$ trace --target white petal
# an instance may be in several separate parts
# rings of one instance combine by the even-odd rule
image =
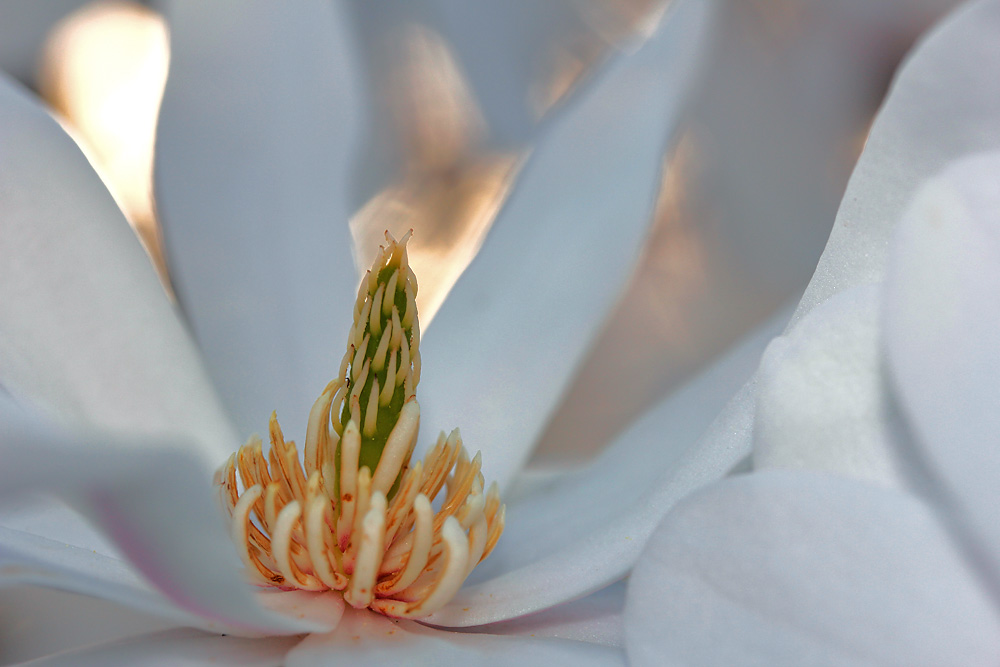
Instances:
[[[879,324],[881,290],[875,286],[859,286],[840,292],[813,309],[786,334],[770,344],[761,362],[755,423],[753,464],[755,468],[799,468],[833,472],[894,486],[903,486],[904,479],[896,459],[897,451],[884,394]]]
[[[162,618],[147,614],[102,599],[37,587],[0,588],[0,644],[2,648],[2,658],[5,663],[17,663],[71,649],[174,628],[176,624]]]
[[[268,2],[203,2],[179,0],[168,7],[172,56],[159,124],[156,151],[157,196],[174,285],[224,402],[244,435],[265,429],[267,416],[276,408],[283,423],[304,429],[312,402],[336,371],[351,322],[351,311],[357,286],[344,198],[357,111],[351,71],[352,61],[337,4],[320,0],[298,3],[292,12]]]
[[[672,8],[656,34],[635,53],[620,57],[568,108],[558,115],[526,165],[515,190],[494,225],[481,250],[454,287],[422,345],[421,421],[434,431],[459,426],[470,450],[483,449],[485,474],[505,486],[525,460],[577,366],[628,277],[650,220],[662,156],[697,55],[709,14],[704,3],[681,2]]]
[[[274,637],[263,639],[251,639],[207,634],[194,630],[171,630],[165,632],[143,635],[113,642],[71,651],[26,663],[36,667],[105,667],[109,665],[180,665],[195,667],[221,665],[239,665],[247,667],[279,667],[284,664],[286,653],[301,640],[297,637]]]
[[[1000,651],[1000,619],[930,509],[912,497],[864,483],[814,473],[765,472],[732,479],[687,499],[668,516],[653,537],[631,577],[626,607],[626,645],[632,665],[691,664],[706,665],[992,665]]]
[[[594,591],[625,576],[639,555],[648,536],[673,505],[691,491],[722,477],[751,452],[755,385],[751,380],[727,405],[727,401],[753,371],[768,340],[779,331],[789,316],[786,311],[640,420],[584,472],[558,482],[508,508],[506,527],[494,553],[472,574],[483,582],[465,586],[448,606],[425,620],[437,626],[465,626],[497,622],[551,607]]]
[[[917,460],[925,464],[932,479],[945,487],[937,499],[943,501],[964,528],[973,532],[986,557],[982,562],[992,579],[994,593],[1000,592],[1000,529],[996,514],[1000,501],[1000,449],[997,445],[1000,432],[1000,258],[1000,152],[956,162],[921,190],[898,230],[893,247],[885,297],[885,348],[895,389],[918,446]]]
[[[233,447],[233,435],[192,344],[163,291],[146,254],[107,191],[77,147],[35,101],[0,74],[0,216],[3,227],[0,250],[0,381],[15,395],[29,399],[69,421],[82,422],[108,430],[167,436],[217,464]]]
[[[883,107],[873,125],[863,153],[850,180],[828,243],[796,315],[796,319],[835,292],[853,285],[882,281],[890,235],[919,185],[952,160],[970,152],[1000,147],[1000,134],[995,130],[1000,113],[1000,77],[994,76],[1000,66],[1000,40],[995,39],[1000,27],[1000,3],[988,0],[967,3],[943,20],[913,51],[898,72]]]
[[[558,638],[589,642],[619,648],[623,646],[623,634],[622,615],[625,598],[625,582],[618,582],[578,600],[564,603],[541,612],[489,625],[487,630],[492,634]]]
[[[448,632],[427,627],[411,621],[394,621],[365,610],[347,609],[340,625],[331,634],[310,636],[291,651],[287,658],[288,667],[327,667],[363,665],[400,665],[427,666],[471,664],[485,667],[517,664],[534,665],[624,665],[624,655],[615,649],[590,643],[559,639],[543,639],[530,637]]]
[[[249,587],[239,578],[240,564],[224,528],[223,511],[209,485],[210,476],[199,460],[170,448],[151,446],[140,448],[118,446],[106,437],[67,436],[4,411],[0,441],[0,501],[43,492],[56,495],[90,518],[127,559],[183,613],[170,610],[115,557],[27,532],[1,526],[0,575],[8,583],[40,584],[107,598],[182,622],[244,634],[287,634],[328,628],[337,623],[289,618],[263,610],[254,603]]]

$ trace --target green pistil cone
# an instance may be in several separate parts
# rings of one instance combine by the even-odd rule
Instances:
[[[405,247],[409,234],[397,243],[387,234],[388,245],[381,250],[373,266],[362,282],[354,312],[355,317],[345,357],[347,388],[340,414],[340,433],[353,418],[362,434],[358,468],[367,467],[374,473],[391,432],[397,423],[404,403],[414,396],[419,377],[419,329],[415,300],[417,284],[408,264]]]

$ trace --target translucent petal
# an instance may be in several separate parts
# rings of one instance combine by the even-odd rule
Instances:
[[[930,509],[910,496],[876,486],[817,473],[772,471],[735,478],[688,498],[669,515],[655,533],[631,577],[626,606],[626,646],[631,664],[638,666],[670,664],[727,665],[991,665],[1000,651],[1000,619]]]
[[[310,405],[337,368],[351,320],[351,310],[357,286],[344,196],[357,112],[351,58],[338,4],[320,0],[298,3],[293,12],[268,2],[203,2],[179,0],[170,4],[171,65],[159,123],[156,151],[157,195],[173,282],[223,400],[244,436],[264,429],[266,416],[275,408],[284,423],[305,425]]]
[[[943,168],[948,162],[967,153],[1000,147],[1000,134],[995,130],[1000,111],[1000,79],[994,75],[1000,65],[1000,40],[995,39],[1000,26],[1000,2],[981,0],[962,5],[927,35],[899,69],[886,100],[873,125],[863,153],[850,180],[828,243],[796,314],[796,319],[835,292],[853,285],[880,282],[884,274],[887,248],[891,233],[920,184]]]
[[[880,345],[880,288],[876,286],[859,286],[840,292],[814,308],[787,333],[770,344],[761,362],[755,423],[753,464],[755,468],[795,468],[834,472],[891,486],[902,486],[905,482],[897,460],[897,445],[884,390],[883,357]]]
[[[935,496],[966,531],[974,536],[974,556],[991,578],[993,591],[1000,602],[1000,530],[995,511],[1000,504],[1000,448],[996,447],[1000,423],[1000,277],[1000,152],[968,158],[952,165],[920,191],[895,235],[885,295],[885,347],[893,384],[917,445],[912,453],[941,490]]]
[[[620,650],[591,643],[560,639],[449,632],[427,627],[411,621],[394,621],[365,610],[347,609],[337,630],[325,635],[311,635],[292,650],[287,657],[287,667],[378,665],[399,665],[430,666],[460,664],[495,666],[518,664],[624,665],[624,656]]]
[[[752,381],[727,402],[753,372],[765,344],[783,327],[789,312],[785,311],[681,390],[650,411],[583,472],[554,483],[508,508],[506,529],[493,554],[473,573],[479,583],[467,584],[447,607],[425,620],[433,625],[464,626],[498,622],[550,607],[592,592],[625,576],[637,558],[650,534],[673,504],[698,487],[719,479],[750,453],[755,385]]]
[[[82,423],[111,431],[163,436],[218,465],[231,448],[235,439],[192,343],[165,295],[150,262],[116,205],[76,145],[28,94],[0,74],[0,202],[3,234],[0,238],[0,381],[12,394],[31,401],[66,421]]]
[[[656,34],[637,51],[614,60],[575,101],[555,117],[520,176],[520,180],[479,253],[456,284],[422,345],[421,422],[434,431],[459,426],[470,449],[483,449],[486,474],[505,486],[522,464],[630,273],[650,220],[661,162],[710,14],[703,3],[681,1],[668,14]]]

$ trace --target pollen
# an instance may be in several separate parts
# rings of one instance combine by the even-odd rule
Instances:
[[[419,329],[416,308],[417,281],[407,261],[406,244],[410,233],[397,242],[386,231],[386,241],[360,285],[346,351],[336,378],[327,385],[310,411],[301,460],[295,442],[286,441],[274,412],[270,417],[268,451],[259,436],[252,436],[215,474],[230,521],[231,534],[252,580],[259,585],[312,591],[339,590],[347,603],[392,617],[419,618],[435,612],[451,600],[475,566],[489,555],[503,531],[505,512],[496,483],[485,489],[481,453],[470,459],[457,429],[440,436],[423,461],[410,464],[419,429],[420,409],[415,395],[420,376]]]

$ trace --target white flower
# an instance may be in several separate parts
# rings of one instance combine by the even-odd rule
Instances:
[[[478,579],[429,622],[438,627],[491,625],[463,634],[343,609],[339,596],[298,593],[251,595],[237,575],[238,561],[220,525],[208,484],[212,469],[275,408],[287,424],[300,424],[337,363],[356,280],[346,225],[346,187],[358,113],[350,63],[340,42],[327,41],[331,7],[317,1],[299,23],[258,8],[179,3],[172,18],[173,62],[160,125],[158,183],[178,291],[201,350],[194,348],[117,210],[74,147],[27,97],[0,80],[0,286],[0,382],[18,401],[2,408],[0,494],[7,502],[35,490],[51,490],[90,517],[112,541],[108,544],[60,507],[16,507],[0,516],[0,584],[33,583],[104,597],[190,627],[73,653],[66,661],[128,662],[178,656],[271,664],[486,660],[498,654],[504,662],[613,663],[623,658],[612,646],[620,621],[613,593],[569,603],[625,576],[654,527],[679,498],[728,472],[749,454],[749,442],[718,439],[712,434],[739,427],[722,419],[704,440],[698,437],[732,391],[751,372],[780,315],[623,433],[591,466],[508,500],[508,528]],[[460,426],[469,447],[483,450],[487,474],[509,487],[576,371],[624,283],[645,233],[664,144],[669,140],[699,46],[705,3],[681,1],[644,45],[609,62],[546,127],[495,227],[423,340],[422,422],[432,429]],[[69,433],[24,413],[26,403],[72,427]],[[253,640],[205,632],[313,636]],[[750,243],[745,248],[758,264],[779,268]],[[732,290],[720,307],[739,303],[746,292]],[[286,39],[294,48],[270,50],[269,43]],[[220,168],[217,154],[227,155],[232,168]]]
[[[253,596],[244,583],[208,486],[214,469],[250,432],[260,431],[273,407],[286,424],[304,424],[312,401],[338,367],[356,290],[344,192],[352,138],[351,88],[340,42],[327,40],[332,8],[319,2],[295,22],[270,10],[238,11],[211,22],[193,2],[172,15],[173,59],[158,132],[159,199],[179,298],[192,322],[208,371],[117,210],[75,147],[30,99],[6,82],[0,87],[3,199],[3,384],[16,399],[73,426],[69,433],[6,409],[4,417],[2,492],[7,499],[46,488],[92,518],[114,545],[105,543],[60,508],[5,513],[2,538],[4,582],[42,584],[112,599],[199,629],[252,635],[318,632],[287,660],[308,660],[313,648],[345,644],[336,655],[351,663],[346,645],[374,653],[401,651],[410,659],[442,650],[442,631],[352,612],[344,614],[340,596],[291,592]],[[646,232],[662,157],[701,44],[708,4],[693,2],[677,6],[642,46],[609,62],[535,145],[517,185],[483,247],[422,339],[421,420],[427,430],[460,426],[468,447],[482,450],[488,476],[508,487],[625,282]],[[638,554],[643,539],[672,501],[701,480],[722,475],[732,462],[721,457],[678,486],[669,460],[644,461],[641,453],[669,416],[658,416],[587,470],[508,505],[508,529],[480,578],[427,622],[442,628],[497,623],[578,598],[622,578]],[[444,649],[471,655],[497,645],[513,660],[518,651],[604,662],[616,650],[598,644],[458,634]],[[238,124],[192,109],[221,98],[241,113]],[[577,636],[595,630],[562,621],[546,634]],[[260,40],[277,39],[284,29],[293,48],[272,55]],[[281,96],[290,72],[308,83],[295,98]],[[271,91],[288,114],[262,111],[261,91]],[[224,153],[233,171],[219,174],[206,146]],[[212,390],[209,373],[237,423],[233,429]],[[221,40],[227,57],[204,57]],[[380,641],[359,646],[350,639],[359,633]],[[132,571],[129,562],[158,588],[158,593]],[[179,170],[170,155],[176,151],[185,157]],[[217,638],[217,644],[241,645],[236,638]],[[598,535],[592,530],[595,520],[609,526]],[[271,57],[290,59],[277,68]]]
[[[626,613],[628,650],[635,664],[989,665],[1000,655],[1000,542],[998,538],[1000,405],[1000,267],[1000,81],[999,2],[982,0],[960,8],[921,44],[899,73],[849,185],[830,242],[786,336],[772,344],[756,377],[730,412],[744,418],[737,429],[714,436],[754,444],[754,472],[712,486],[682,502],[657,531],[632,576]]]

